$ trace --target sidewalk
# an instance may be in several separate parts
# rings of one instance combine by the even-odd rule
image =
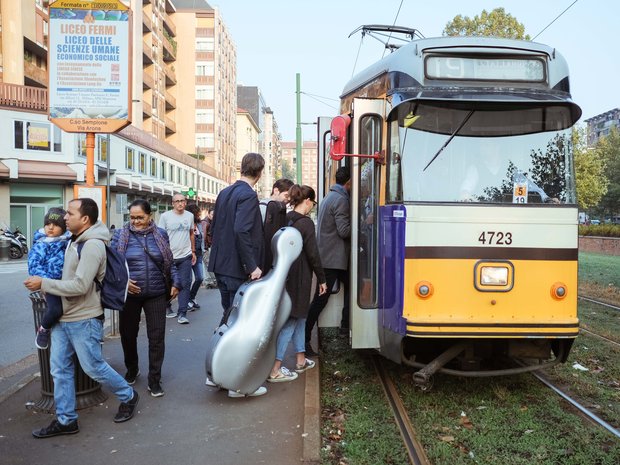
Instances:
[[[0,403],[0,462],[7,465],[20,464],[52,465],[60,463],[95,465],[111,463],[145,465],[176,463],[185,465],[212,464],[259,464],[288,465],[302,462],[319,463],[319,400],[318,365],[290,383],[265,383],[269,393],[259,398],[229,399],[226,392],[205,386],[205,356],[207,343],[221,316],[218,291],[202,289],[198,300],[203,309],[188,314],[190,325],[179,325],[174,318],[167,320],[166,355],[162,372],[162,384],[166,395],[155,399],[148,394],[146,382],[148,366],[146,331],[141,327],[139,343],[141,375],[134,386],[141,396],[138,412],[130,422],[115,424],[112,420],[119,403],[109,392],[107,401],[95,407],[79,411],[80,434],[35,440],[31,435],[32,430],[48,424],[54,416],[25,409],[26,402],[39,400],[40,385],[38,377]],[[120,339],[107,338],[104,347],[104,357],[121,374],[125,374]],[[294,362],[294,354],[287,353],[284,365],[291,366]]]

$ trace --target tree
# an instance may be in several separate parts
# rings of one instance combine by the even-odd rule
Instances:
[[[288,160],[283,159],[285,160],[282,160],[282,177],[287,179],[296,180],[296,173],[295,169],[291,167],[288,161]]]
[[[600,156],[597,150],[589,148],[585,144],[586,139],[585,128],[574,127],[572,134],[572,142],[573,146],[577,196],[579,209],[583,211],[587,211],[598,204],[607,192],[609,182],[605,175],[605,165],[604,161]]]
[[[620,133],[614,127],[607,136],[599,140],[595,150],[598,156],[605,163],[605,174],[608,181],[608,188],[599,205],[603,213],[607,216],[612,216],[616,214],[620,211]]]
[[[484,9],[479,16],[475,16],[473,19],[466,16],[459,15],[455,16],[453,20],[447,23],[443,31],[443,35],[450,36],[492,36],[513,39],[530,40],[530,36],[525,34],[525,26],[510,14],[505,12],[504,8],[496,8],[489,13]]]

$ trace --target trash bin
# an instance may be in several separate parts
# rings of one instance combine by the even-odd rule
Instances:
[[[77,410],[91,407],[104,402],[107,398],[106,394],[101,390],[101,385],[97,382],[91,379],[82,369],[76,355],[74,355],[75,377],[76,405]],[[38,349],[38,354],[41,379],[41,398],[37,401],[28,404],[28,407],[40,411],[47,413],[54,413],[55,409],[53,392],[54,390],[53,379],[50,372],[50,348],[46,349]],[[38,291],[30,293],[34,317],[35,332],[39,327],[45,311],[47,307],[46,301],[42,292]]]
[[[0,237],[0,261],[8,261],[10,257],[10,246],[11,242],[9,238],[4,237]]]

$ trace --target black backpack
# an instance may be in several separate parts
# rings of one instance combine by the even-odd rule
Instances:
[[[103,280],[100,283],[95,276],[94,282],[100,292],[101,304],[104,309],[115,310],[119,311],[123,310],[127,295],[129,280],[129,272],[127,263],[125,257],[116,250],[104,243],[106,251],[106,268]],[[81,258],[81,251],[85,243],[85,241],[77,244],[78,257]]]

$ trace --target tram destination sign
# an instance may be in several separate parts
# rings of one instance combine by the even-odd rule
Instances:
[[[49,3],[49,86],[48,97],[49,119],[66,132],[93,133],[114,133],[131,123],[131,13],[128,0],[56,0]]]
[[[425,64],[425,74],[428,79],[434,79],[496,81],[546,82],[545,60],[541,58],[523,57],[507,58],[444,56],[435,55],[426,57]]]

